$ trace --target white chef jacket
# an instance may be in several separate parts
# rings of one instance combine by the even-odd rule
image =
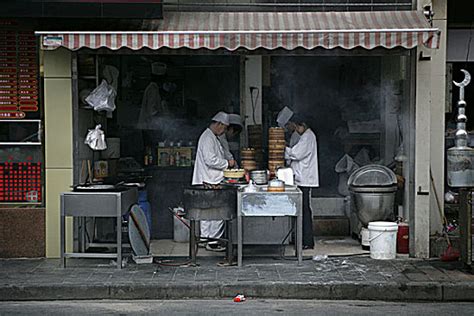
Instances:
[[[295,182],[298,186],[313,187],[319,187],[318,157],[317,154],[317,141],[315,135],[311,129],[307,129],[302,135],[298,143],[291,148],[286,146],[285,153],[285,159],[291,160],[291,167],[293,170],[295,177]]]
[[[145,129],[151,129],[153,121],[152,117],[157,114],[165,112],[165,107],[163,106],[158,84],[151,82],[146,88],[143,95],[142,103],[138,121],[138,128]]]
[[[192,181],[192,185],[201,184],[204,182],[212,184],[219,184],[224,178],[223,172],[228,166],[228,161],[225,159],[224,150],[216,135],[208,128],[200,136],[198,143],[194,168]]]
[[[233,154],[230,151],[230,147],[227,138],[226,133],[221,134],[223,135],[218,136],[218,138],[222,146],[224,151],[224,155],[226,160],[234,160]]]
[[[289,144],[289,147],[292,147],[297,144],[301,137],[299,133],[295,131],[294,131],[291,136]]]

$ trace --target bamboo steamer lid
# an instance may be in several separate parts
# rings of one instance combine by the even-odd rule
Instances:
[[[269,144],[284,144],[286,143],[285,139],[270,139],[268,140]]]
[[[286,145],[284,144],[269,144],[268,146],[269,150],[280,150],[284,151],[286,147]]]

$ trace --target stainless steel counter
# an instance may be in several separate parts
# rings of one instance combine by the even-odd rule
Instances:
[[[122,216],[129,210],[131,205],[137,203],[138,199],[138,192],[137,188],[131,188],[108,192],[63,192],[60,196],[60,232],[61,264],[65,268],[67,258],[73,257],[78,258],[117,258],[117,268],[121,269],[122,265]],[[116,217],[116,230],[117,234],[116,253],[66,253],[65,248],[65,220],[66,216],[77,217],[81,218],[88,217]]]
[[[295,219],[296,223],[296,255],[300,265],[302,261],[302,192],[296,186],[286,186],[285,192],[267,192],[267,186],[259,186],[256,192],[244,192],[240,189],[237,193],[237,246],[238,266],[242,266],[242,252],[245,230],[250,227],[247,225],[243,226],[243,217],[290,217]],[[260,234],[265,235],[265,227],[260,227]]]

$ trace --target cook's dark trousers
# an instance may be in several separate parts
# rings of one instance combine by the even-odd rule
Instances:
[[[299,186],[299,188],[302,192],[303,204],[303,246],[314,247],[313,228],[312,219],[312,211],[310,205],[310,200],[311,196],[310,193],[311,187],[305,187]]]

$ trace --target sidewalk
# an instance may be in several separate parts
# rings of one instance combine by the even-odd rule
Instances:
[[[183,266],[179,267],[154,264],[144,265],[128,264],[123,270],[118,270],[106,260],[80,259],[69,259],[67,269],[59,268],[59,260],[41,259],[0,260],[0,300],[115,299],[144,299],[229,298],[241,293],[250,298],[382,300],[427,301],[474,301],[474,275],[464,272],[460,263],[446,263],[434,260],[427,261],[404,258],[388,261],[373,260],[368,257],[348,257],[330,258],[324,261],[305,260],[301,266],[297,266],[296,262],[268,257],[244,259],[244,267],[221,267],[216,264],[221,260],[214,257],[202,257],[198,260],[200,267]],[[173,258],[182,261],[186,258]]]

